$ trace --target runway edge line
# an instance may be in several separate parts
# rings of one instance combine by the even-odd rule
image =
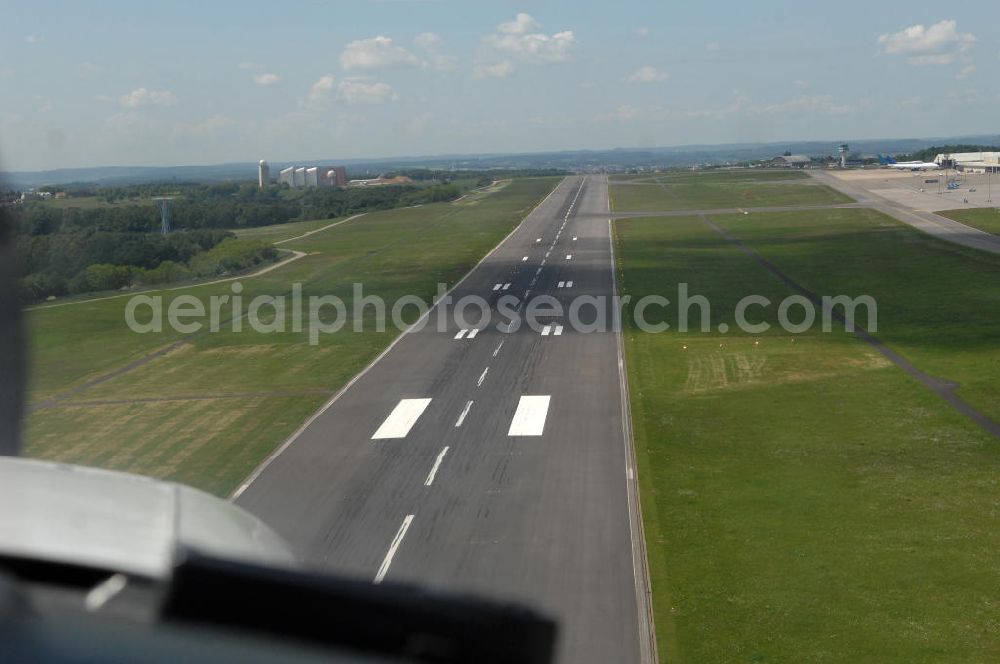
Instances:
[[[656,664],[659,660],[655,632],[655,624],[652,607],[652,594],[639,493],[639,484],[631,416],[631,412],[620,310],[615,306],[615,328],[622,415],[622,432],[628,466],[625,473],[629,517],[639,630],[640,661],[644,664]],[[611,263],[612,298],[618,298],[617,273],[617,262],[614,245],[613,220],[611,216],[609,191],[608,202],[609,208],[608,233]]]

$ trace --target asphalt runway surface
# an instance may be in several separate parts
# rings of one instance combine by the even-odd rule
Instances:
[[[555,617],[560,623],[559,662],[650,662],[653,651],[642,545],[619,336],[612,330],[591,333],[572,328],[565,313],[538,317],[539,327],[506,331],[507,317],[497,316],[501,297],[523,302],[547,294],[567,308],[572,298],[583,295],[606,297],[603,315],[609,319],[614,282],[606,179],[602,176],[568,177],[452,291],[452,299],[478,294],[490,303],[491,322],[462,326],[449,319],[445,329],[437,330],[438,306],[429,313],[426,328],[409,331],[312,418],[239,489],[234,499],[285,536],[310,566],[379,583],[404,582],[525,603]],[[594,321],[598,308],[582,308],[583,320]]]

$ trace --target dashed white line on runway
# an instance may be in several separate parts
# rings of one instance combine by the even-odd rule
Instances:
[[[431,486],[442,462],[444,457],[450,448],[446,445],[437,457],[435,462],[425,481],[425,486]]]
[[[547,336],[551,333],[552,329],[552,325],[545,325],[542,330],[541,333],[542,336]]]
[[[522,259],[522,262],[526,262],[528,260],[528,256],[524,256]]]
[[[502,290],[506,291],[507,290],[510,288],[511,284],[512,283],[505,283],[502,288]]]
[[[578,237],[577,236],[573,236],[572,240],[575,241],[577,241]]]
[[[543,432],[550,401],[550,395],[529,396],[525,395],[521,397],[510,426],[508,436],[540,436]]]
[[[557,285],[558,288],[563,288],[565,285],[565,281],[559,281]]]
[[[415,516],[411,514],[405,517],[402,524],[397,532],[383,561],[373,581],[374,584],[380,584],[384,579],[391,565],[392,560]]]
[[[566,260],[571,260],[572,258],[572,254],[567,254],[566,256]]]
[[[566,287],[568,288],[572,288],[574,282],[571,280],[570,280],[566,282]]]
[[[461,427],[473,404],[473,401],[469,400],[466,404],[464,408],[458,418],[455,424],[455,428]]]
[[[475,338],[478,334],[480,330],[480,328],[474,328],[469,331],[467,338],[466,336],[466,338],[470,340]]]
[[[501,289],[502,285],[501,283],[498,283],[494,285],[492,289],[493,291],[497,291]]]
[[[480,387],[483,383],[486,377],[490,367],[486,367],[479,378],[477,382],[477,387]]]
[[[402,399],[372,436],[372,440],[383,439],[404,438],[430,403],[432,398],[421,398],[417,399]]]
[[[459,340],[457,339],[462,339],[467,332],[469,330],[463,329],[462,328],[459,332],[454,335],[454,339]]]
[[[562,325],[556,325],[554,329],[554,336],[558,336],[562,335],[564,329]]]
[[[496,358],[503,345],[505,340],[501,340],[500,344],[499,344],[493,352],[492,356]],[[509,331],[509,326],[508,329]]]

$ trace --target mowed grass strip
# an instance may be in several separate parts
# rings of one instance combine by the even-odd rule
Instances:
[[[996,235],[1000,235],[1000,208],[973,208],[969,209],[960,209],[940,211],[935,213],[975,228]],[[998,185],[998,196],[1000,196],[1000,185]]]
[[[1000,600],[1000,574],[995,553],[1000,545],[998,443],[852,335],[814,331],[792,336],[775,327],[763,334],[676,332],[676,306],[660,314],[672,331],[655,335],[626,327],[625,338],[641,492],[660,656],[671,662],[785,662],[818,661],[992,662],[1000,656],[996,608]],[[622,292],[636,298],[656,293],[675,301],[679,281],[711,300],[711,329],[724,322],[732,326],[735,303],[746,294],[762,294],[776,303],[792,291],[697,218],[616,220],[615,229]],[[750,318],[776,324],[775,307],[754,310]],[[789,251],[802,244],[789,239]]]
[[[256,295],[290,295],[294,283],[300,283],[305,303],[311,295],[337,295],[345,301],[349,317],[344,328],[310,345],[307,322],[299,333],[287,325],[284,331],[258,333],[244,320],[241,332],[224,322],[219,332],[184,335],[165,329],[163,333],[135,334],[124,323],[125,298],[30,312],[34,398],[60,393],[179,340],[178,347],[124,374],[66,398],[58,406],[37,410],[30,415],[26,451],[29,455],[118,468],[183,482],[225,495],[323,401],[323,397],[266,398],[260,408],[236,400],[83,405],[87,401],[174,397],[198,397],[250,392],[336,391],[400,334],[389,321],[384,332],[374,329],[374,308],[365,308],[363,333],[353,332],[353,284],[363,284],[364,295],[378,295],[390,305],[404,295],[415,295],[429,303],[440,282],[451,286],[494,246],[558,183],[559,178],[520,179],[471,206],[446,203],[370,214],[338,227],[283,245],[309,255],[266,275],[243,281],[241,313]],[[211,295],[233,295],[231,282],[160,293],[165,309],[178,295],[195,295],[206,303]],[[221,420],[237,414],[232,426],[214,428],[208,425],[213,410]],[[120,417],[127,412],[127,426],[106,425],[103,419]],[[274,417],[282,403],[293,409],[290,417]],[[195,441],[202,453],[192,454],[186,441]],[[404,320],[413,321],[417,313],[409,306]],[[333,318],[333,308],[326,308],[324,321]],[[262,321],[271,321],[270,309],[264,309]],[[247,431],[257,432],[248,443],[244,438]],[[231,462],[221,458],[239,452]],[[171,435],[177,443],[164,446]]]
[[[696,173],[671,172],[655,175],[651,180],[646,176],[633,180],[611,179],[610,194],[613,210],[620,212],[635,212],[714,209],[741,207],[792,205],[820,205],[852,202],[850,198],[826,186],[812,183],[805,174],[797,172],[752,171],[737,172]]]
[[[820,295],[870,295],[878,303],[878,337],[925,372],[958,384],[957,393],[981,411],[1000,422],[1000,257],[936,239],[876,211],[862,208],[715,216],[713,220],[775,264],[803,286]],[[859,322],[868,325],[863,315]]]

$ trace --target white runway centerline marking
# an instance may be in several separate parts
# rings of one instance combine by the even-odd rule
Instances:
[[[384,579],[392,562],[392,560],[402,541],[414,517],[412,514],[405,517],[402,524],[396,534],[384,559],[373,581],[374,584],[380,584]]]
[[[432,398],[421,398],[417,399],[402,399],[372,436],[372,440],[385,439],[404,438],[430,403]]]
[[[536,271],[536,276],[540,274],[542,270],[542,269],[540,266]]]
[[[548,258],[551,252],[551,250],[546,252],[545,257]]]
[[[528,256],[524,256],[522,259],[522,262],[526,262],[528,260]]]
[[[474,328],[469,331],[469,332],[468,336],[466,338],[470,340],[475,338],[478,334],[480,330],[479,328]]]
[[[562,325],[556,325],[554,331],[554,336],[558,336],[562,335],[564,329]]]
[[[455,424],[455,428],[461,427],[473,404],[473,401],[469,400],[466,404]]]
[[[577,236],[573,236],[572,240],[575,241],[577,241]]]
[[[496,358],[503,345],[505,340],[501,340],[498,346],[497,346],[493,352],[492,356]]]
[[[425,481],[425,486],[431,486],[444,457],[450,448],[446,445],[437,457],[435,462]]]
[[[489,367],[486,367],[479,378],[477,382],[477,387],[480,387],[483,383],[489,370]]]
[[[522,396],[520,400],[509,429],[508,436],[540,436],[543,432],[550,400],[549,394],[539,396]]]
[[[535,242],[537,243],[541,242],[542,238],[537,238]]]
[[[571,260],[572,258],[572,254],[567,254],[566,256],[566,260]]]
[[[547,336],[551,333],[552,327],[551,325],[545,325],[542,330],[541,333],[542,336]]]
[[[463,338],[467,331],[466,329],[461,329],[459,332],[454,335],[454,339],[458,340]]]

